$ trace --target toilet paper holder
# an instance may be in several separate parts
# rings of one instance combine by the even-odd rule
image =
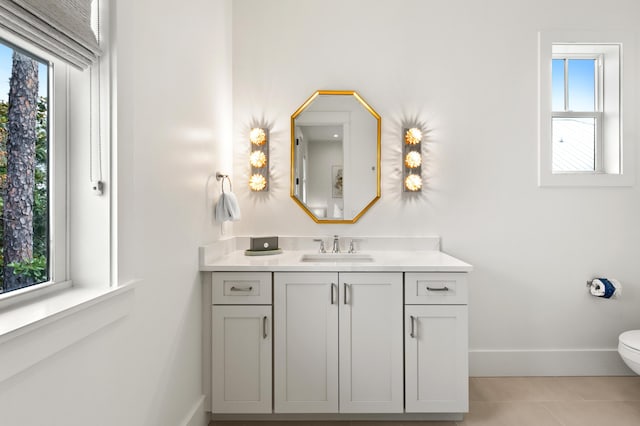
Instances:
[[[597,277],[599,278],[595,278],[586,281],[586,286],[587,288],[591,288],[594,284],[594,281],[601,278]],[[598,285],[597,283],[596,285]]]
[[[607,299],[614,297],[616,298],[620,296],[622,291],[622,285],[618,280],[611,278],[598,277],[586,282],[588,290],[593,296],[606,298]]]

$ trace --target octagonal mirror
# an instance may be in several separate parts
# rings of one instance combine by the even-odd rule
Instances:
[[[381,118],[355,91],[317,91],[291,116],[291,196],[302,209],[317,223],[355,223],[380,197],[380,154]]]

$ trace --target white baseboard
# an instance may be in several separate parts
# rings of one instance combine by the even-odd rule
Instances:
[[[469,354],[469,364],[470,376],[474,377],[503,376],[618,376],[633,375],[632,371],[624,364],[616,349],[597,349],[593,350],[472,350]]]
[[[208,416],[205,411],[204,404],[205,396],[201,395],[197,400],[189,412],[180,424],[180,426],[208,426]]]

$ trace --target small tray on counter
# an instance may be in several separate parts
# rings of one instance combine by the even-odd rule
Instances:
[[[245,256],[258,256],[275,255],[283,253],[283,251],[280,247],[275,249],[265,250],[256,250],[246,249],[244,252]]]

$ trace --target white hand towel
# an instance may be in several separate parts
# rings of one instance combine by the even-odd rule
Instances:
[[[234,193],[230,192],[225,194],[227,196],[226,202],[227,210],[229,213],[231,221],[239,221],[241,218],[241,214],[238,201]]]
[[[225,221],[236,221],[240,220],[241,216],[239,205],[235,194],[230,192],[226,193],[222,193],[215,207],[215,220],[221,223]]]

